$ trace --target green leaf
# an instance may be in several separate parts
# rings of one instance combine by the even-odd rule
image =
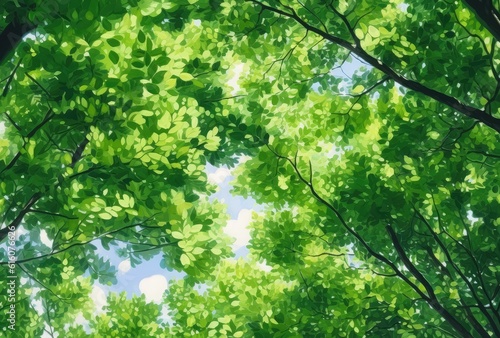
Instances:
[[[191,74],[187,73],[181,73],[179,76],[180,79],[184,81],[189,81],[193,79],[193,76]]]
[[[216,71],[220,69],[221,63],[222,62],[218,61],[214,63],[213,63],[211,68],[212,68],[213,71]]]
[[[153,76],[151,80],[154,84],[158,84],[162,82],[163,82],[164,77],[166,73],[166,71],[159,71]]]
[[[110,38],[106,40],[109,45],[113,47],[117,47],[121,45],[120,41],[114,38]]]
[[[140,43],[144,43],[146,39],[146,37],[143,31],[141,29],[138,33],[138,40]]]
[[[113,51],[110,51],[108,55],[111,61],[115,64],[117,64],[119,60],[119,57],[117,53]]]
[[[159,94],[160,90],[157,84],[149,83],[145,85],[145,86],[148,92],[150,92],[152,94]]]
[[[189,265],[191,261],[190,261],[189,257],[185,254],[182,254],[180,258],[180,261],[183,266],[185,266]]]

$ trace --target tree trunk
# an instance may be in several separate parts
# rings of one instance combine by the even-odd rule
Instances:
[[[478,19],[490,33],[494,36],[497,41],[500,41],[500,14],[498,10],[493,6],[492,0],[463,0],[473,12],[474,12]]]
[[[36,28],[36,25],[30,24],[31,23],[23,24],[17,20],[13,20],[15,21],[10,22],[0,34],[0,64],[8,57],[22,39],[24,35]]]

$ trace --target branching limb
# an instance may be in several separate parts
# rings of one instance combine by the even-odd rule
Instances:
[[[19,213],[15,219],[8,225],[4,228],[0,230],[0,242],[2,241],[8,236],[9,232],[14,232],[18,228],[21,223],[21,222],[24,217],[31,209],[43,195],[39,192],[34,194]]]
[[[386,64],[367,53],[365,50],[355,44],[352,44],[348,41],[337,36],[328,33],[310,24],[296,14],[294,10],[288,7],[289,12],[284,10],[267,5],[258,0],[246,0],[252,2],[266,10],[270,11],[282,16],[287,17],[295,21],[307,30],[315,33],[327,40],[344,48],[356,55],[373,67],[384,73],[396,82],[405,87],[425,95],[450,107],[460,113],[466,116],[477,120],[485,124],[500,133],[500,119],[488,114],[486,111],[470,106],[461,102],[454,97],[448,95],[428,87],[416,81],[406,78],[398,73]]]
[[[44,214],[56,217],[61,217],[67,219],[78,219],[77,217],[69,216],[61,214],[55,213],[50,212],[41,210],[33,209],[29,209],[28,212],[30,212]]]
[[[7,92],[8,94],[10,84],[11,84],[15,74],[21,63],[21,59],[20,59],[11,73],[7,78],[7,81],[2,93],[2,97],[3,97],[7,96]]]
[[[21,41],[23,36],[30,31],[36,28],[36,25],[31,23],[23,24],[17,19],[15,19],[9,23],[0,34],[0,46],[3,46],[0,49],[0,63],[2,63],[16,47],[19,42]]]
[[[42,286],[44,289],[48,291],[53,295],[59,300],[63,302],[67,302],[69,299],[62,298],[52,290],[41,282],[31,274],[24,268],[22,264],[18,264],[18,266],[30,279],[34,281],[38,284]]]
[[[144,225],[156,216],[154,215],[140,223],[135,223],[116,229],[105,232],[93,238],[86,241],[73,243],[61,249],[57,250],[56,251],[54,247],[49,253],[33,257],[23,259],[19,259],[16,261],[17,265],[45,258],[54,255],[65,252],[72,248],[84,246],[96,240],[100,239],[104,237],[108,237],[116,233],[135,227]],[[179,241],[174,241],[176,242],[171,242],[157,245],[157,248],[167,246],[172,245],[177,243]],[[0,262],[0,266],[8,264],[8,262]],[[151,248],[140,251],[147,251],[152,250],[156,248]],[[61,244],[57,246],[58,248]]]
[[[449,251],[436,233],[432,228],[432,227],[422,214],[418,212],[419,217],[425,225],[435,241],[443,252],[446,258],[448,263],[456,272],[467,286],[481,311],[492,327],[495,333],[498,331],[498,336],[500,336],[500,332],[495,322],[491,316],[488,312],[484,307],[484,305],[476,293],[475,289],[470,281],[461,270],[458,266],[453,260]],[[440,216],[438,212],[438,221],[441,225]],[[482,327],[479,322],[474,326]],[[472,320],[477,321],[474,316],[471,319]],[[485,333],[485,329],[481,334]]]
[[[329,4],[330,9],[340,18],[346,27],[354,41],[356,46],[357,46],[361,48],[361,42],[357,36],[356,35],[354,29],[351,25],[346,16],[340,13],[333,5],[333,1],[332,0]]]
[[[348,233],[355,237],[358,242],[367,250],[369,254],[392,269],[397,276],[401,279],[409,286],[447,321],[458,333],[464,337],[471,338],[473,337],[457,318],[446,309],[440,302],[436,296],[430,284],[420,272],[414,266],[409,260],[399,242],[392,228],[389,224],[386,228],[395,246],[396,251],[414,277],[423,285],[427,292],[427,295],[401,271],[396,264],[372,248],[358,232],[353,228],[349,226],[347,222],[336,208],[322,197],[318,193],[315,189],[312,180],[306,180],[297,167],[298,151],[295,155],[294,160],[276,153],[269,145],[268,149],[272,152],[279,158],[283,158],[287,160],[293,168],[299,178],[309,189],[316,200],[325,206],[336,215],[341,224]],[[311,164],[308,169],[312,170]]]
[[[310,287],[305,278],[301,270],[299,268],[299,274],[305,286],[305,290],[308,298],[311,303],[314,304],[318,304],[318,302],[314,301],[311,296],[309,292]],[[316,314],[319,314],[324,316],[328,316],[327,314],[315,308],[317,307],[313,306],[312,309]]]
[[[33,137],[45,124],[51,120],[54,115],[54,114],[51,109],[49,109],[46,114],[43,120],[28,133],[25,137],[26,138],[23,147],[28,143],[29,139]],[[6,171],[12,168],[19,159],[21,155],[21,151],[19,151],[9,163],[7,166],[0,171],[0,175],[4,173]]]
[[[498,41],[500,41],[500,15],[499,11],[495,8],[491,0],[462,0],[475,14],[479,20],[483,25],[494,37]]]

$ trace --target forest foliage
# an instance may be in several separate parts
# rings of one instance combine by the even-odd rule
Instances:
[[[280,337],[500,337],[500,183],[499,179],[500,87],[500,15],[496,1],[468,1],[318,1],[200,0],[156,1],[148,0],[72,1],[4,0],[0,9],[0,108],[0,214],[0,262],[3,276],[12,276],[9,250],[15,247],[16,302],[9,301],[8,277],[0,283],[1,323],[8,323],[10,306],[16,304],[15,334],[21,337]],[[186,278],[170,281],[161,304],[147,301],[144,296],[110,293],[101,312],[91,297],[94,283],[114,285],[119,277],[106,252],[131,260],[132,267],[161,254],[161,268],[185,272]],[[229,219],[225,204],[212,198],[218,187],[207,180],[206,165],[231,168],[234,195],[253,198],[264,210],[253,213],[248,256],[235,258],[229,236],[223,231]],[[43,311],[36,311],[34,301],[43,304]]]

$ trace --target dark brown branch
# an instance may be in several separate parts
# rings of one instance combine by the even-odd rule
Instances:
[[[50,215],[56,217],[61,217],[67,219],[78,219],[77,217],[73,217],[56,213],[54,213],[46,211],[34,209],[29,209],[28,212],[40,213],[43,214]]]
[[[359,57],[373,67],[384,73],[396,82],[405,87],[425,95],[450,107],[460,113],[466,116],[477,120],[490,127],[500,133],[500,119],[494,117],[482,110],[465,104],[453,97],[428,87],[418,82],[406,78],[395,71],[387,65],[369,54],[360,47],[334,35],[329,34],[314,26],[305,21],[292,10],[291,13],[265,4],[257,0],[248,0],[258,5],[267,10],[294,20],[301,25],[307,30],[311,31],[321,36],[325,39],[346,49]]]
[[[4,113],[11,124],[20,132],[22,132],[22,130],[17,123],[13,120],[8,112],[4,112]]]
[[[360,97],[366,95],[378,86],[390,79],[390,77],[389,76],[385,76],[380,80],[378,81],[374,84],[361,93],[359,94],[349,94],[350,96],[355,97]]]
[[[493,299],[489,294],[485,283],[479,263],[471,250],[472,250],[472,245],[470,241],[470,233],[469,228],[466,224],[461,214],[460,215],[461,220],[466,230],[470,249],[466,247],[466,246],[456,239],[447,231],[443,227],[443,232],[458,246],[462,248],[467,254],[470,258],[474,265],[476,269],[476,275],[479,280],[483,292],[487,299],[490,308],[494,308]],[[493,314],[500,324],[500,314],[496,311],[494,311]],[[484,309],[489,308],[485,304]]]
[[[86,245],[96,240],[109,235],[131,228],[138,226],[140,226],[150,220],[153,216],[141,223],[130,224],[121,228],[105,232],[93,238],[86,241],[81,242],[73,243],[59,250],[55,251],[54,250],[48,253],[38,256],[31,257],[24,259],[20,259],[16,261],[16,264],[21,264],[32,261],[40,259],[61,253],[66,251],[72,248]],[[0,262],[0,266],[8,264],[10,262]],[[176,242],[168,243],[166,244],[174,244],[178,242],[177,240]],[[161,246],[166,246],[165,244]]]
[[[470,306],[466,306],[464,301],[460,297],[460,301],[463,306],[463,310],[466,312],[466,316],[470,323],[471,323],[475,330],[481,334],[481,337],[488,337],[490,336],[483,327],[477,320],[472,312],[470,308]]]
[[[356,35],[353,28],[348,20],[345,15],[343,15],[334,7],[333,2],[330,2],[329,6],[334,13],[340,18],[348,30],[355,43],[358,47],[361,47],[361,43],[359,39]],[[325,32],[327,32],[326,29]]]
[[[32,207],[36,204],[37,201],[43,197],[43,194],[40,192],[36,192],[31,198],[23,208],[14,220],[6,227],[0,230],[0,242],[4,240],[7,236],[9,232],[15,231],[21,223],[24,217],[28,212],[32,211]],[[86,137],[79,145],[76,150],[73,156],[71,165],[69,166],[73,167],[81,158],[86,145],[89,141]],[[51,110],[49,110],[46,115],[43,121],[32,130],[27,136],[29,138],[33,136],[40,128],[52,118],[53,114]],[[20,151],[13,160],[9,164],[6,168],[0,172],[0,174],[12,167],[20,156]]]
[[[83,141],[79,144],[72,157],[72,161],[69,167],[73,168],[78,161],[82,158],[84,149],[89,142],[89,140],[85,137]]]
[[[317,310],[315,305],[313,304],[322,304],[313,300],[309,292],[310,287],[305,278],[302,272],[299,267],[299,273],[302,280],[305,286],[305,290],[308,298],[309,300],[313,305],[312,309],[315,313],[323,315],[327,315],[327,314],[321,311]]]
[[[436,296],[432,287],[427,280],[414,265],[409,259],[406,254],[394,231],[390,225],[387,225],[386,228],[387,232],[388,232],[394,247],[399,257],[405,266],[411,273],[425,288],[428,295],[431,299],[436,299]]]
[[[478,19],[483,25],[494,37],[498,41],[500,41],[500,14],[496,8],[493,5],[491,0],[463,0],[467,7],[472,10]]]
[[[34,136],[37,132],[39,130],[54,116],[52,109],[49,109],[46,114],[43,120],[29,132],[26,136],[28,138],[30,138]]]
[[[67,303],[67,300],[69,300],[69,298],[62,298],[51,289],[45,285],[36,278],[31,274],[20,264],[18,264],[19,268],[34,281],[40,285],[45,289],[47,290],[52,294],[59,300]]]
[[[297,152],[295,156],[295,162],[274,152],[270,147],[268,147],[274,154],[280,158],[286,159],[292,166],[301,181],[308,186],[315,199],[325,206],[334,213],[346,231],[356,238],[368,252],[369,254],[387,265],[402,279],[421,297],[428,300],[428,296],[419,289],[417,285],[416,285],[403,274],[395,264],[384,256],[377,252],[363,239],[359,233],[349,226],[341,214],[334,206],[319,195],[315,189],[312,181],[307,181],[302,175],[298,169],[297,164]]]
[[[465,281],[478,305],[479,308],[491,324],[495,334],[500,336],[500,330],[497,325],[497,324],[489,314],[486,309],[486,306],[482,302],[476,292],[474,287],[469,280],[465,275],[458,267],[452,259],[448,251],[446,249],[445,253],[447,258],[463,280]],[[487,292],[481,273],[481,270],[477,261],[471,251],[468,249],[460,242],[448,233],[442,224],[441,217],[440,213],[434,200],[434,198],[432,195],[433,204],[438,218],[438,222],[440,227],[445,234],[451,239],[460,247],[464,249],[471,259],[475,267],[478,274],[477,276],[480,282],[481,286],[490,306],[493,307],[493,303]],[[467,236],[469,236],[469,230],[466,226]],[[497,320],[499,319],[498,313],[495,313]],[[465,223],[462,218],[462,221],[465,226]],[[440,246],[445,244],[443,242]],[[422,215],[419,216],[423,217]]]
[[[316,258],[318,257],[327,256],[336,257],[345,256],[345,253],[336,254],[328,252],[324,252],[317,254],[311,254],[302,252],[292,248],[286,248],[290,251],[294,253],[296,253],[306,257],[312,257]]]
[[[410,260],[406,254],[398,239],[396,234],[390,225],[386,225],[386,229],[390,236],[397,253],[400,258],[405,266],[419,282],[423,285],[427,292],[429,296],[428,303],[446,319],[454,328],[456,330],[465,337],[473,337],[470,334],[455,317],[444,308],[439,302],[430,283],[427,280],[414,265]],[[484,333],[488,334],[487,333],[483,328]]]
[[[425,225],[432,236],[443,252],[448,262],[451,266],[457,273],[467,286],[481,311],[485,317],[491,325],[496,335],[500,337],[500,332],[496,326],[496,324],[493,319],[484,307],[484,305],[479,298],[476,292],[474,287],[457,265],[453,260],[450,253],[444,244],[428,222],[419,211],[415,209],[419,217]],[[436,212],[438,213],[438,220],[441,226],[440,215],[436,208]],[[482,327],[478,322],[475,326]],[[485,331],[483,333],[479,332],[482,334],[487,331]],[[474,320],[476,320],[473,315]]]
[[[381,254],[375,251],[355,229],[349,226],[338,210],[330,203],[320,196],[315,189],[312,181],[307,181],[300,172],[297,166],[297,152],[294,161],[277,153],[268,146],[268,149],[279,158],[285,159],[290,163],[300,180],[308,187],[315,199],[325,206],[336,215],[341,224],[348,233],[355,237],[358,242],[367,250],[369,254],[376,258],[376,259],[390,267],[398,277],[404,281],[410,287],[448,322],[462,337],[472,338],[473,337],[468,331],[438,300],[432,288],[425,278],[421,274],[412,264],[414,271],[409,270],[424,286],[428,294],[421,291],[418,286],[414,283],[398,268],[396,264]],[[389,232],[393,241],[395,240],[399,243],[395,234],[393,239],[390,230],[393,229],[388,226],[390,228]],[[407,258],[401,246],[399,245],[400,250],[402,250],[403,255]],[[312,170],[311,165],[309,170]]]
[[[7,236],[9,232],[14,232],[19,226],[21,222],[25,215],[29,212],[31,208],[42,196],[41,192],[36,192],[30,199],[17,216],[8,226],[0,230],[0,242],[4,240]]]
[[[96,167],[92,167],[88,169],[81,172],[76,173],[71,175],[67,178],[72,179],[74,178],[88,173],[102,168],[105,166],[98,166]]]
[[[20,59],[15,67],[7,79],[7,80],[6,84],[2,93],[2,97],[5,97],[7,94],[9,90],[9,87],[13,79],[15,74],[21,63],[21,59]]]
[[[37,132],[39,130],[54,116],[52,109],[49,109],[46,114],[43,120],[28,133],[25,137],[28,139],[34,136]],[[7,166],[0,171],[0,175],[4,173],[6,171],[12,168],[21,156],[21,151],[19,151],[9,163]],[[25,140],[24,147],[27,143],[27,141]]]
[[[447,267],[443,265],[443,264],[435,255],[432,249],[429,245],[426,245],[424,248],[431,259],[434,265],[440,270],[442,274],[446,275],[451,278],[452,278],[452,276],[449,271]]]
[[[10,22],[0,34],[0,65],[8,55],[15,49],[17,45],[22,39],[24,35],[36,28],[36,25],[30,24],[23,24],[15,19],[11,22]]]
[[[49,98],[53,97],[52,96],[40,83],[27,72],[25,72],[25,75],[37,85],[48,97]]]
[[[154,245],[154,247],[147,248],[143,249],[135,250],[132,251],[133,253],[144,252],[150,251],[173,245],[177,244],[180,241],[176,241],[172,242],[166,243]],[[144,245],[146,244],[142,244],[140,245]]]

